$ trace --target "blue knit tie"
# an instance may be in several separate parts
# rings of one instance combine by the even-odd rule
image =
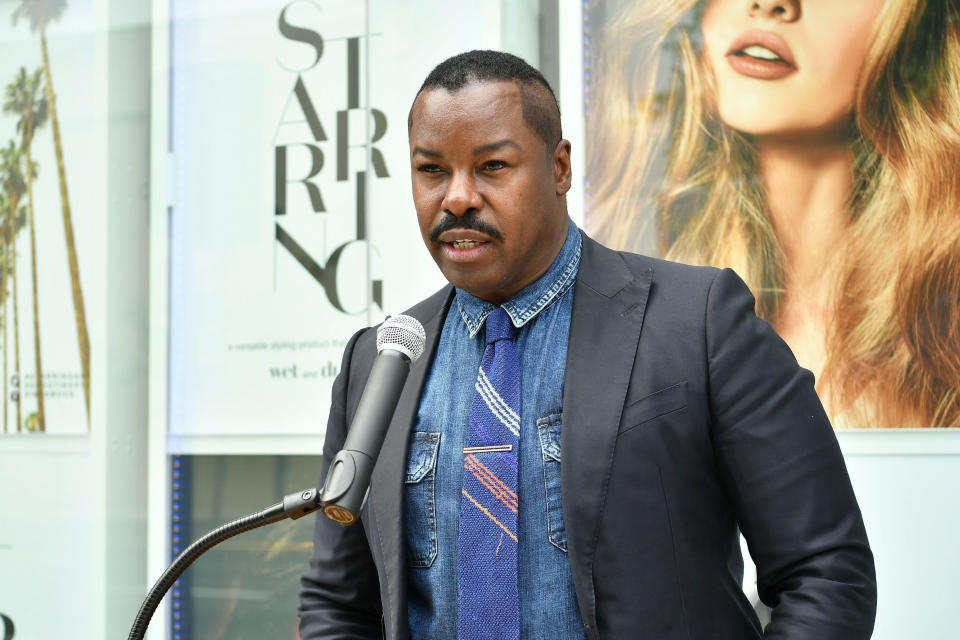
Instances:
[[[501,306],[488,315],[486,322],[486,345],[476,383],[469,424],[470,428],[464,453],[464,470],[458,542],[458,639],[463,640],[518,640],[520,635],[518,583],[518,471],[521,404],[521,379],[516,343],[516,330],[505,310]]]

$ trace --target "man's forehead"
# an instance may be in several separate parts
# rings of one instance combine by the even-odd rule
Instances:
[[[458,89],[451,91],[441,87],[432,87],[424,90],[415,100],[411,114],[411,130],[424,127],[433,128],[439,125],[454,125],[458,122],[469,123],[474,126],[486,122],[495,123],[515,119],[518,123],[522,122],[523,98],[522,90],[517,83],[508,81],[495,81],[491,82],[471,82]]]
[[[428,144],[432,147],[452,142],[451,136],[455,136],[464,143],[469,139],[478,144],[496,139],[508,138],[518,142],[523,138],[536,135],[524,118],[523,92],[516,82],[495,82],[471,83],[451,92],[439,86],[425,90],[417,97],[410,115],[410,142],[412,148],[422,144]]]

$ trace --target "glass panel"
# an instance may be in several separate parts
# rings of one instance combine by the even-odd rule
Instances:
[[[296,637],[299,576],[305,570],[312,545],[314,514],[294,521],[287,520],[238,535],[213,548],[196,561],[180,578],[179,593],[172,593],[174,637],[235,640]],[[174,475],[180,473],[179,509],[171,512],[179,518],[172,523],[173,539],[179,534],[182,548],[224,523],[253,513],[280,501],[285,494],[317,485],[321,458],[317,456],[177,456],[173,458]]]

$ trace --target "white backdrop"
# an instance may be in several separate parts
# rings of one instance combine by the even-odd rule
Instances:
[[[410,195],[406,116],[417,88],[432,67],[447,56],[472,48],[501,48],[503,22],[536,52],[536,15],[518,18],[533,29],[531,39],[511,12],[529,3],[463,3],[438,10],[429,2],[327,0],[178,2],[172,2],[170,205],[170,429],[174,449],[182,436],[321,434],[326,416],[330,389],[346,341],[357,328],[378,322],[388,313],[398,313],[444,283],[421,242]],[[430,15],[428,36],[422,18]]]

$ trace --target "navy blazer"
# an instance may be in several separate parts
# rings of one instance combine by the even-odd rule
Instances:
[[[799,367],[786,344],[754,312],[754,298],[733,271],[692,267],[608,249],[584,236],[583,253],[575,289],[563,400],[562,433],[562,499],[569,554],[580,612],[589,639],[717,640],[759,638],[806,638],[848,640],[870,637],[876,610],[875,571],[862,520],[835,436],[815,392],[811,372]],[[316,517],[315,548],[301,586],[301,638],[408,638],[402,489],[409,431],[454,290],[448,286],[406,312],[422,321],[427,335],[426,353],[413,365],[375,469],[362,524],[345,528],[321,516]],[[376,354],[374,329],[364,329],[349,340],[335,385],[324,450],[323,472],[342,444]],[[756,564],[760,598],[774,609],[764,632],[741,588],[740,527]]]

